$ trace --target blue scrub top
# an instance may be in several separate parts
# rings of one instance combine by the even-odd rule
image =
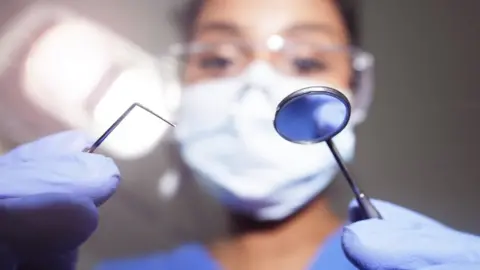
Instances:
[[[170,252],[164,253],[158,253],[134,259],[123,259],[104,262],[98,266],[95,270],[136,270],[140,269],[145,270],[189,270],[193,269],[198,270],[221,270],[221,268],[210,255],[203,245],[195,244],[189,244],[180,247]],[[341,233],[339,230],[329,238],[326,242],[319,250],[308,270],[321,270],[325,269],[340,270],[354,270],[358,269],[350,263],[345,256],[341,246]]]

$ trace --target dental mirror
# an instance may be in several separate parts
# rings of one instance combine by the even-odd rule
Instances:
[[[330,87],[320,86],[315,86],[298,90],[289,95],[282,100],[277,107],[274,120],[274,127],[278,134],[288,141],[299,144],[314,144],[322,142],[326,142],[340,169],[347,181],[354,194],[363,215],[362,219],[376,218],[381,219],[381,215],[358,185],[349,172],[332,139],[345,128],[349,121],[351,112],[351,106],[348,98],[339,91]]]

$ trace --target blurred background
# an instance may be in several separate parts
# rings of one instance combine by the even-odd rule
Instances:
[[[371,196],[391,201],[418,210],[459,229],[480,234],[480,218],[475,207],[480,203],[479,139],[480,89],[478,82],[480,67],[480,0],[424,0],[420,1],[378,0],[364,0],[363,15],[363,47],[376,57],[376,91],[374,103],[367,122],[358,128],[359,142],[354,170],[361,183]],[[138,95],[166,117],[172,117],[178,97],[178,88],[169,76],[173,68],[167,60],[157,61],[169,44],[180,38],[172,19],[172,10],[181,7],[183,0],[105,0],[49,1],[3,0],[0,7],[0,150],[5,151],[19,144],[68,127],[82,128],[88,126],[96,134],[125,108],[112,106],[112,100],[118,101],[117,93],[133,92]],[[175,156],[169,155],[169,131],[164,124],[140,114],[122,126],[126,134],[136,127],[143,134],[138,143],[126,143],[121,135],[112,137],[105,151],[121,148],[111,153],[117,159],[124,178],[119,192],[101,210],[101,225],[92,239],[84,246],[79,269],[90,269],[97,262],[106,258],[130,256],[171,248],[185,241],[205,241],[224,232],[226,224],[219,206],[189,181],[184,181],[168,170]],[[337,211],[343,215],[350,196],[342,179],[332,186],[330,194],[335,200]],[[87,120],[92,115],[99,119],[93,127]],[[62,92],[62,103],[51,91]],[[138,123],[151,129],[146,136]],[[69,110],[68,118],[55,112]],[[112,97],[103,100],[108,89]],[[85,98],[90,102],[79,104],[80,98]],[[150,82],[139,86],[138,81]]]

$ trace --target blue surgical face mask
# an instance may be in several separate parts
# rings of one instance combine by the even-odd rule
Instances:
[[[307,86],[322,85],[322,83],[284,76],[275,72],[267,63],[258,62],[252,64],[242,76],[206,82],[188,86],[184,89],[175,136],[181,147],[181,153],[185,162],[191,167],[201,181],[229,208],[252,216],[259,220],[277,220],[282,219],[294,213],[328,186],[336,174],[336,164],[326,145],[322,143],[313,145],[299,145],[286,141],[277,134],[273,126],[273,122],[276,106],[284,97],[294,91]],[[355,138],[352,126],[347,126],[334,140],[341,154],[347,161],[353,159],[355,144]]]

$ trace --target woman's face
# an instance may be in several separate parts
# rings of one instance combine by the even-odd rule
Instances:
[[[281,99],[298,89],[318,83],[340,89],[348,89],[351,70],[350,52],[345,47],[349,44],[346,30],[341,16],[334,0],[206,0],[196,20],[191,45],[182,47],[187,49],[184,78],[186,84],[177,119],[176,138],[180,145],[183,159],[209,186],[213,186],[217,196],[227,205],[235,205],[236,211],[245,211],[263,220],[283,219],[324,189],[330,181],[330,161],[325,160],[327,153],[323,153],[324,148],[314,146],[306,148],[286,141],[278,135],[272,124],[276,107]],[[339,140],[342,157],[352,156],[354,143],[353,133],[349,128]],[[303,184],[308,177],[312,177],[310,183],[315,183],[314,189],[307,187],[307,192]],[[308,156],[309,162],[298,162],[298,157]],[[319,177],[313,177],[320,172]]]
[[[184,79],[187,84],[197,83],[203,80],[221,78],[239,74],[250,63],[255,60],[261,60],[269,62],[274,67],[290,76],[303,77],[330,83],[343,89],[348,88],[351,74],[350,56],[345,49],[349,44],[347,31],[341,15],[334,0],[206,0],[196,21],[194,30],[193,43],[202,45],[201,48],[210,48],[198,53],[193,53],[188,56]]]

